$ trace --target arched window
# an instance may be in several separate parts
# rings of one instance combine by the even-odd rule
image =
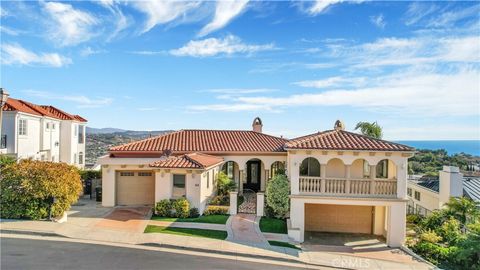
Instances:
[[[300,166],[300,176],[314,176],[319,177],[320,175],[320,163],[314,158],[313,158],[310,157],[303,160]]]
[[[389,163],[387,159],[383,159],[385,160],[381,160],[376,166],[376,178],[388,178],[388,163]]]
[[[229,179],[233,180],[234,176],[234,162],[232,161],[228,161],[223,165],[222,170],[228,177]]]
[[[284,162],[279,161],[275,161],[271,166],[271,178],[278,174],[285,174],[285,166]]]

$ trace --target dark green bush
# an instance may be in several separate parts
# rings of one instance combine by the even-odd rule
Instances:
[[[79,170],[80,175],[82,180],[100,179],[102,178],[102,173],[100,169],[100,171],[90,170]]]
[[[40,219],[48,217],[50,204],[48,199],[55,196],[56,200],[52,207],[52,213],[53,217],[60,216],[69,209],[71,205],[77,201],[78,197],[82,190],[82,186],[80,176],[76,167],[62,163],[58,163],[28,160],[23,160],[18,163],[14,163],[6,165],[2,168],[2,172],[0,176],[0,196],[1,206],[0,217],[5,218],[17,218]]]
[[[235,190],[236,186],[235,182],[230,179],[224,172],[219,172],[217,176],[217,194],[220,196],[229,196],[229,192]]]
[[[167,217],[171,216],[172,210],[172,203],[171,201],[167,199],[164,199],[156,203],[155,210],[155,214],[159,216]]]
[[[173,200],[172,206],[174,213],[174,217],[183,218],[188,218],[190,213],[190,206],[189,201],[184,198],[181,198],[174,201]]]
[[[198,208],[194,207],[190,209],[189,217],[192,218],[196,218],[200,216]]]
[[[220,195],[212,198],[209,204],[210,205],[219,205],[228,206],[230,201],[229,196],[224,196]]]
[[[410,214],[406,216],[407,223],[416,224],[418,224],[422,219],[422,217],[420,215],[416,214]]]

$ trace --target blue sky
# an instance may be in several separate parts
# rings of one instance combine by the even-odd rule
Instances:
[[[37,2],[1,1],[1,86],[9,90],[13,97],[41,104],[52,104],[69,112],[84,116],[92,127],[112,127],[140,130],[156,130],[190,128],[227,129],[249,129],[254,116],[263,118],[265,133],[294,137],[332,128],[335,120],[342,119],[350,131],[358,121],[376,121],[383,127],[385,139],[480,139],[480,4],[474,2],[306,1],[302,2],[228,1],[209,2],[163,1],[106,1]]]

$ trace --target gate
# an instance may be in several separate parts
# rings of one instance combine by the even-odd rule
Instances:
[[[257,197],[255,192],[252,190],[248,189],[244,189],[243,191],[243,195],[238,198],[239,202],[237,210],[238,213],[249,214],[256,214],[256,201]],[[243,197],[243,202],[241,198],[241,197]]]

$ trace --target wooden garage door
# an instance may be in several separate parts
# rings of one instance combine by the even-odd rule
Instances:
[[[121,171],[116,173],[116,205],[137,205],[154,204],[155,180],[153,172],[141,171]]]
[[[372,234],[372,212],[373,210],[371,206],[360,206],[338,205],[314,204],[305,204],[305,230],[308,231],[333,232],[358,233]]]

